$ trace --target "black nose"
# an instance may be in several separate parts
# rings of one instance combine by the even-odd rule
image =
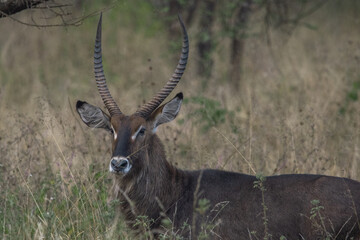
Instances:
[[[113,169],[113,170],[117,171],[121,171],[127,168],[129,164],[129,161],[126,159],[112,159],[111,162],[111,166]]]

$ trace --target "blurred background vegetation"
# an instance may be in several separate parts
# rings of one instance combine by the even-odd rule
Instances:
[[[166,0],[151,0],[85,1],[77,0],[52,8],[42,5],[0,18],[0,239],[132,239],[115,210],[119,203],[111,197],[111,177],[107,172],[110,155],[111,138],[105,131],[89,129],[81,123],[74,107],[78,98],[103,107],[94,82],[92,59],[98,13],[103,12],[103,55],[105,72],[110,90],[124,112],[130,114],[140,105],[151,98],[165,83],[175,68],[181,47],[181,33],[176,14],[181,14],[187,27],[191,46],[187,69],[174,94],[183,90],[185,99],[181,112],[176,121],[160,128],[158,133],[166,148],[169,162],[183,169],[215,168],[253,174],[313,173],[347,177],[360,180],[360,102],[358,98],[360,91],[360,2],[348,0],[295,0],[236,0],[232,1]]]

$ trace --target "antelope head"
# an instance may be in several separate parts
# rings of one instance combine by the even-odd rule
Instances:
[[[166,84],[152,99],[137,110],[136,112],[129,116],[122,113],[120,109],[111,95],[107,86],[102,64],[101,41],[101,33],[102,17],[100,16],[96,35],[94,55],[94,69],[97,88],[109,114],[105,112],[100,108],[83,101],[77,101],[76,109],[84,123],[91,128],[103,128],[113,135],[112,146],[112,157],[109,163],[109,168],[110,172],[121,175],[126,175],[138,169],[141,164],[143,153],[151,147],[157,127],[162,124],[173,120],[177,115],[180,109],[183,97],[182,93],[178,93],[174,98],[165,104],[161,105],[164,100],[172,91],[180,80],[186,66],[189,49],[188,36],[184,24],[179,16],[179,19],[183,34],[183,39],[182,52],[177,66],[171,78]]]

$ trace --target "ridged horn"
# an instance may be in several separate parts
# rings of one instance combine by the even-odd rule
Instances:
[[[165,99],[172,91],[176,86],[180,80],[184,72],[187,62],[189,50],[189,44],[187,32],[184,24],[182,20],[180,14],[178,17],[182,29],[183,35],[183,39],[182,50],[180,58],[177,66],[171,78],[161,90],[154,96],[152,100],[145,104],[134,113],[139,115],[146,119]]]
[[[102,13],[101,12],[100,18],[98,24],[95,43],[94,56],[94,69],[96,82],[98,90],[105,105],[110,114],[111,117],[115,115],[120,115],[122,114],[119,108],[114,100],[111,95],[109,90],[107,86],[106,79],[104,74],[102,61],[101,40],[102,16]]]

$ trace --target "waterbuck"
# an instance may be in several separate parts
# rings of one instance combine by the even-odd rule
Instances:
[[[167,161],[164,148],[156,133],[157,128],[162,124],[172,121],[178,115],[184,96],[181,92],[165,104],[161,104],[178,84],[186,66],[189,50],[188,36],[183,22],[179,19],[183,34],[182,52],[176,69],[171,78],[152,100],[142,106],[133,115],[125,115],[121,111],[108,90],[102,64],[101,41],[101,32],[102,18],[100,17],[96,35],[94,59],[95,78],[98,90],[109,114],[86,102],[80,101],[76,102],[76,108],[83,122],[91,128],[102,128],[112,134],[112,155],[109,165],[109,170],[113,175],[116,194],[121,203],[121,211],[130,228],[137,229],[140,224],[134,224],[139,216],[146,217],[149,221],[148,227],[156,238],[165,232],[180,235],[184,238],[196,239],[200,235],[213,239],[311,239],[360,239],[360,183],[350,179],[319,175],[300,175],[296,174],[275,176],[270,176],[265,179],[239,173],[208,169],[195,171],[180,170]],[[170,225],[172,231],[166,232],[165,222]]]

